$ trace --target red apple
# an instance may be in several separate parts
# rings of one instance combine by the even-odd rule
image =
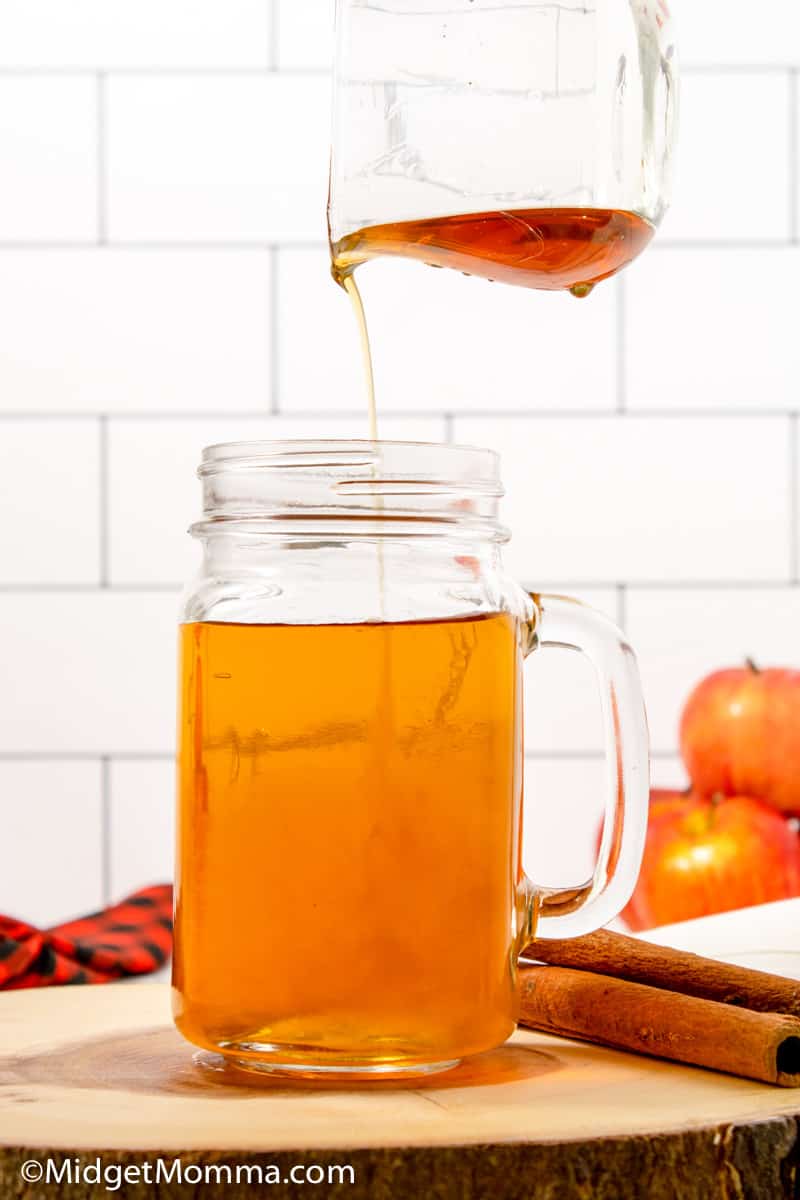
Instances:
[[[682,755],[695,790],[707,795],[718,793],[759,797],[781,811],[800,813],[800,671],[785,669],[758,669],[749,663],[745,668],[723,670],[709,676],[696,687],[686,704],[680,725],[680,740]]]
[[[800,838],[781,815],[758,800],[743,796],[709,799],[694,793],[652,793],[651,814],[642,869],[637,887],[622,917],[634,931],[800,895]]]

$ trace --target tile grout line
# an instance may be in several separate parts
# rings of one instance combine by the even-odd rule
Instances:
[[[562,762],[585,761],[604,761],[606,757],[604,750],[582,749],[572,750],[526,750],[524,756],[526,760],[552,760]],[[669,760],[679,758],[681,754],[677,748],[675,750],[657,749],[650,751],[650,758],[656,760]]]
[[[622,415],[631,420],[783,420],[797,411],[795,404],[777,408],[710,408],[700,407],[681,409],[649,408],[634,409],[626,408],[623,414],[614,407],[577,409],[531,408],[508,409],[496,408],[489,409],[477,408],[452,410],[408,408],[392,408],[383,410],[383,416],[390,419],[421,418],[440,419],[448,413],[461,420],[495,418],[524,421],[556,420],[617,419]],[[174,410],[170,409],[125,411],[101,414],[96,410],[75,411],[10,409],[0,412],[0,421],[91,420],[103,415],[114,421],[199,421],[211,419],[251,420],[265,415],[262,407],[244,410]],[[360,409],[285,409],[281,407],[277,415],[290,419],[315,421],[320,420],[345,421],[364,416]]]
[[[798,416],[796,412],[789,415],[789,483],[790,491],[789,504],[791,541],[789,550],[790,578],[792,584],[800,583],[800,494],[800,474],[798,468]]]
[[[184,239],[174,238],[111,238],[102,243],[85,239],[73,238],[63,239],[41,238],[0,239],[0,252],[45,251],[61,252],[95,250],[170,252],[261,252],[273,249],[290,252],[328,249],[324,238],[307,237],[286,241],[266,236],[262,238],[237,239],[233,238]],[[739,238],[717,239],[710,238],[656,239],[649,248],[648,253],[697,251],[786,250],[797,244],[788,236],[777,238]]]
[[[270,277],[268,286],[270,311],[269,318],[270,357],[269,380],[269,412],[273,415],[279,415],[281,411],[280,382],[280,326],[279,319],[280,289],[279,272],[280,260],[278,247],[273,246],[269,252],[269,265]],[[273,4],[277,0],[270,0]]]
[[[99,586],[101,590],[108,590],[110,586],[110,536],[109,491],[109,441],[108,418],[107,414],[101,414],[98,418],[99,444],[98,515],[99,557]]]
[[[108,243],[108,219],[107,202],[108,198],[107,179],[107,102],[106,73],[101,71],[96,74],[96,163],[97,245],[104,248]]]
[[[102,244],[79,238],[0,238],[0,251],[51,250],[94,250],[110,248],[114,250],[187,251],[255,251],[276,250],[289,251],[326,250],[328,244],[324,238],[296,238],[284,240],[266,234],[263,238],[126,238],[112,238]],[[787,250],[794,245],[793,239],[783,235],[783,238],[657,238],[649,248],[648,253],[676,251],[737,250]],[[105,78],[109,72],[103,72]]]
[[[284,242],[274,238],[264,237],[248,239],[223,238],[193,239],[166,238],[160,239],[143,238],[139,239],[112,238],[102,243],[85,239],[0,239],[0,252],[50,251],[55,252],[112,250],[133,252],[198,253],[202,252],[217,253],[261,253],[272,250],[306,251],[311,250],[322,250],[328,246],[323,239],[307,238]]]
[[[184,66],[179,65],[125,66],[115,66],[101,68],[108,77],[149,78],[159,79],[168,78],[264,78],[276,73],[290,77],[328,78],[331,72],[329,67],[317,65],[292,65],[273,67],[265,64],[259,65],[245,64],[228,66],[209,63],[204,65]],[[97,75],[98,65],[71,67],[0,66],[0,79],[14,78],[89,78]]]
[[[779,250],[791,247],[792,243],[789,237],[760,238],[750,237],[713,238],[706,237],[694,238],[656,238],[648,248],[648,253],[657,252],[704,250],[718,251],[755,250]]]
[[[789,232],[792,245],[800,245],[800,88],[798,84],[799,70],[795,68],[789,72],[789,217]]]
[[[268,70],[272,72],[280,71],[279,62],[279,46],[280,26],[278,0],[264,0],[268,7],[268,17],[267,21],[268,29],[267,35],[268,39],[267,54]]]
[[[105,907],[111,903],[111,849],[112,827],[111,784],[111,760],[109,754],[103,754],[100,759],[101,779],[101,877],[102,902]]]
[[[111,848],[113,828],[113,815],[111,769],[114,763],[149,762],[175,762],[175,754],[164,752],[112,752],[62,752],[58,751],[0,752],[0,762],[99,763],[101,768],[102,824],[101,829],[103,864],[104,894],[111,879]],[[525,750],[526,759],[569,761],[602,760],[606,757],[602,750],[576,748],[572,750]],[[655,749],[650,756],[657,760],[678,757],[678,751]]]
[[[642,591],[772,591],[795,590],[800,587],[800,572],[797,578],[749,579],[630,579],[621,584],[609,579],[577,579],[537,580],[534,590],[546,591],[558,588],[613,591],[621,587],[628,593]],[[56,596],[97,594],[132,595],[179,595],[185,586],[178,582],[153,581],[146,583],[110,583],[106,584],[88,583],[50,582],[46,583],[0,582],[0,595],[52,595]]]
[[[55,582],[43,583],[11,583],[1,582],[0,587],[0,595],[28,594],[33,595],[77,595],[110,593],[119,595],[132,594],[163,594],[178,595],[182,590],[182,585],[178,583],[169,583],[155,582],[142,584],[62,583]]]
[[[444,439],[447,444],[454,444],[455,438],[455,415],[451,412],[446,412],[442,414],[444,426]]]
[[[151,751],[117,751],[111,750],[106,752],[96,751],[56,751],[0,751],[0,762],[92,762],[101,764],[106,760],[110,766],[116,762],[174,762],[175,752]]]
[[[275,72],[289,76],[327,77],[331,73],[329,67],[317,64],[279,66],[277,54],[272,65],[276,41],[272,39],[272,31],[278,32],[277,3],[272,0],[268,20],[268,66],[245,63],[238,65],[223,65],[210,63],[191,65],[162,65],[116,66],[103,68],[108,75],[162,78],[207,76],[211,77],[260,76]],[[785,74],[798,69],[794,62],[743,62],[734,63],[682,62],[681,73],[687,75],[727,76],[734,75],[748,76]],[[0,78],[37,77],[86,77],[96,74],[97,66],[64,66],[0,65]]]
[[[681,74],[697,75],[706,74],[712,76],[726,75],[781,74],[796,69],[796,65],[788,61],[782,62],[766,62],[762,63],[752,62],[726,63],[698,62],[681,63]]]
[[[627,624],[627,619],[628,615],[627,608],[627,585],[624,583],[616,583],[616,606],[617,624],[620,629],[625,631]]]

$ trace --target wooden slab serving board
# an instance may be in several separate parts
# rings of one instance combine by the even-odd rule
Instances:
[[[294,1164],[351,1164],[356,1184],[304,1187],[287,1182],[263,1189],[271,1198],[299,1195],[366,1197],[557,1200],[621,1200],[625,1197],[672,1200],[795,1197],[800,1171],[800,1093],[522,1031],[505,1047],[425,1083],[383,1084],[357,1089],[280,1082],[200,1068],[193,1061],[194,1050],[172,1029],[166,986],[121,984],[0,994],[0,1196],[97,1196],[103,1188],[22,1183],[19,1172],[25,1160],[101,1154],[104,1162],[136,1164],[162,1157],[181,1157],[182,1164],[235,1163],[276,1164],[284,1174]],[[260,1193],[254,1186],[210,1182],[196,1194],[234,1198]],[[133,1182],[124,1196],[154,1196],[154,1188]]]

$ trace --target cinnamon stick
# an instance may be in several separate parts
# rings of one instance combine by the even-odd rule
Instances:
[[[656,945],[617,933],[602,930],[582,937],[568,940],[535,940],[523,952],[522,958],[554,965],[597,973],[760,1012],[780,1013],[800,1017],[800,982],[764,972],[727,964],[686,952]]]
[[[520,1023],[528,1028],[711,1069],[785,1087],[800,1087],[800,1018],[753,1011],[582,970],[548,966],[523,966],[520,970]]]

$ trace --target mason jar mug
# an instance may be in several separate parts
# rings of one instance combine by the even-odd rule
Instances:
[[[301,1075],[398,1076],[435,1072],[502,1043],[516,1027],[518,954],[534,936],[573,937],[605,924],[625,905],[636,881],[645,833],[648,790],[646,722],[635,660],[623,636],[606,618],[568,598],[528,593],[504,573],[501,552],[508,535],[496,518],[501,491],[497,457],[487,450],[411,443],[290,441],[222,445],[205,450],[201,467],[205,516],[192,530],[204,549],[203,567],[185,597],[180,634],[180,730],[174,985],[174,1018],[185,1038],[246,1068]],[[523,774],[522,671],[527,655],[549,647],[578,649],[590,658],[598,677],[607,751],[607,787],[604,831],[593,877],[564,892],[540,888],[523,874],[521,856]]]
[[[334,274],[340,281],[363,263],[381,256],[404,257],[532,287],[574,289],[579,296],[644,251],[670,204],[679,84],[674,29],[666,0],[526,0],[525,4],[498,0],[337,0],[329,225]]]

